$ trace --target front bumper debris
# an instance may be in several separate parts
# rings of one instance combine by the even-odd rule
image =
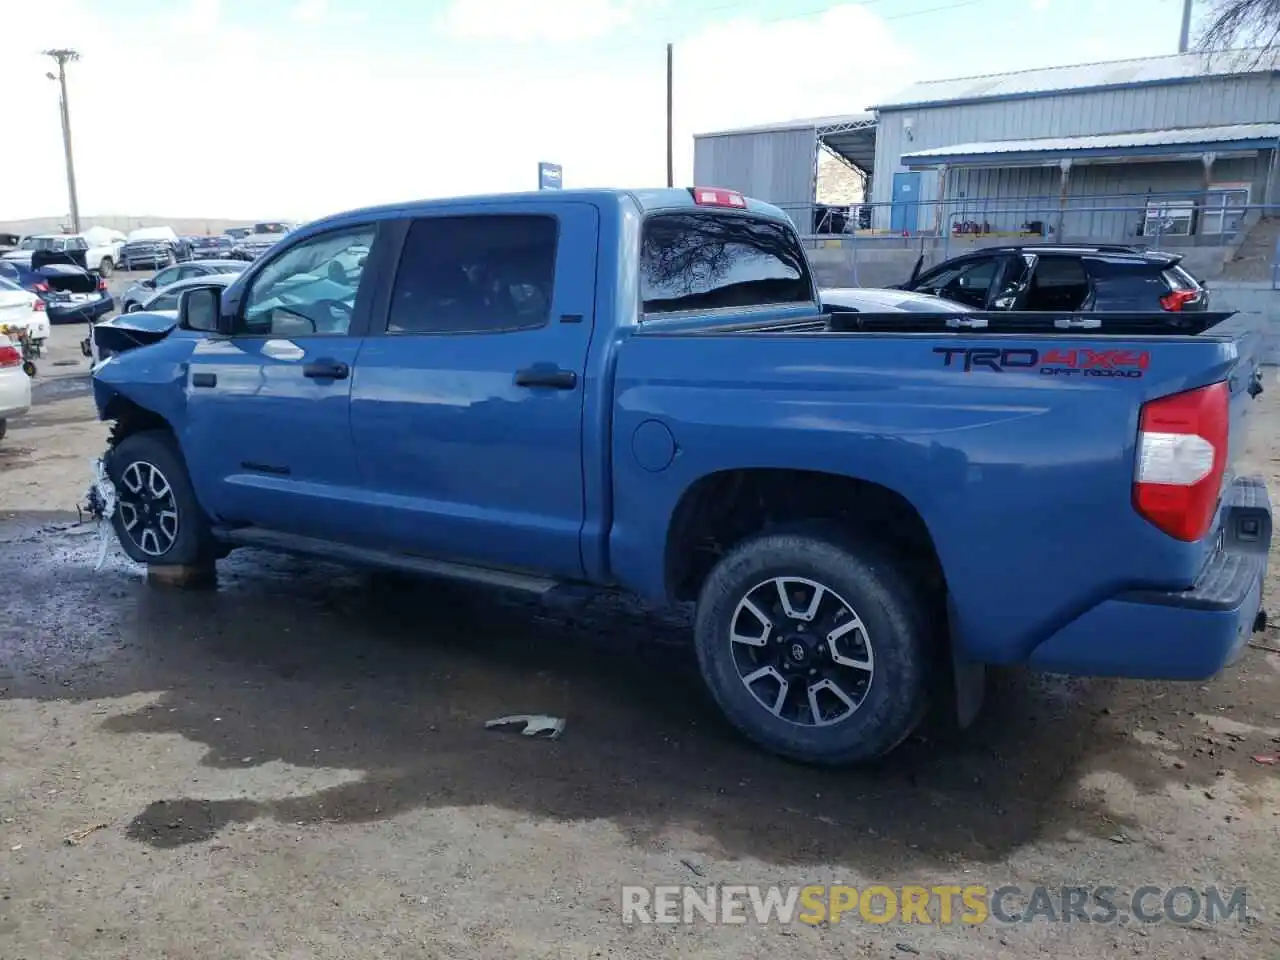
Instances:
[[[111,521],[114,515],[118,500],[117,490],[107,472],[104,459],[98,458],[93,461],[94,478],[87,492],[82,511],[98,523],[99,543],[100,548],[95,570],[100,570],[104,563],[112,539],[115,535]]]

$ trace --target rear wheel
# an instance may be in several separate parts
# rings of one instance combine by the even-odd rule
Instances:
[[[209,522],[195,497],[186,466],[173,438],[167,431],[147,431],[129,436],[120,442],[107,457],[107,471],[116,489],[117,503],[112,522],[124,551],[136,562],[158,565],[192,565],[212,560],[216,554],[216,544],[212,539]]]
[[[703,677],[726,716],[744,735],[777,754],[800,761],[833,765],[871,760],[888,752],[905,740],[923,716],[926,703],[927,606],[909,579],[875,546],[814,529],[798,528],[794,531],[760,534],[733,548],[715,567],[701,591],[696,620],[696,648]]]
[[[99,273],[102,278],[110,277],[114,268],[113,260],[109,257],[104,257],[100,263],[99,268]]]

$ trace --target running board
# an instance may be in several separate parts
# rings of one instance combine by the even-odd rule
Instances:
[[[561,585],[557,580],[510,571],[483,567],[331,542],[325,540],[277,532],[255,527],[214,530],[216,538],[232,545],[258,547],[281,552],[313,556],[355,566],[368,566],[458,581],[464,581],[543,595]]]

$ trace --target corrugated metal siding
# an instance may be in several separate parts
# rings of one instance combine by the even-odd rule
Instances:
[[[817,144],[813,129],[695,137],[694,178],[696,184],[737,190],[746,195],[778,205],[789,213],[803,232],[808,229],[802,221],[809,217],[814,197],[814,181]]]
[[[903,169],[898,161],[904,152],[978,141],[1058,136],[1081,136],[1178,127],[1273,122],[1280,118],[1280,83],[1266,75],[1181,85],[1096,91],[1017,100],[933,108],[882,111],[879,116],[873,201],[887,203],[892,199],[892,174]],[[934,199],[936,178],[924,177],[925,199]],[[903,134],[903,117],[913,118],[913,138],[908,141]]]
[[[1131,242],[1138,238],[1137,228],[1144,218],[1145,202],[1126,195],[1192,193],[1203,188],[1203,170],[1200,162],[1168,162],[1137,164],[1104,164],[1074,167],[1071,171],[1062,240]],[[1034,219],[1056,228],[1058,212],[1059,170],[1031,167],[978,170],[954,169],[949,176],[948,196],[957,202],[951,222],[970,221],[989,224],[992,231],[1015,231]],[[1261,203],[1269,157],[1224,159],[1214,164],[1212,180],[1216,183],[1246,182],[1252,186],[1251,203]],[[1023,199],[1028,197],[1043,198],[1030,203]]]

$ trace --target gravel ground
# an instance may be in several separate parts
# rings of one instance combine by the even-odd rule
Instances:
[[[37,385],[42,402],[0,443],[0,578],[7,598],[0,631],[0,958],[417,957],[963,958],[1274,957],[1279,769],[1251,759],[1280,752],[1280,656],[1257,650],[1211,684],[1072,682],[1014,672],[997,675],[977,729],[917,737],[874,768],[826,773],[783,763],[753,749],[728,730],[699,688],[682,621],[609,599],[547,610],[492,593],[411,582],[245,552],[224,563],[216,592],[154,589],[114,550],[99,572],[94,532],[70,523],[102,439],[82,377],[71,371]],[[1248,919],[1215,924],[1023,923],[1009,925],[627,926],[620,922],[621,884],[836,883],[857,884],[1115,885],[1123,895],[1143,885],[1248,887]],[[1275,482],[1280,465],[1280,383],[1270,383],[1254,419],[1250,466]],[[486,718],[531,710],[568,718],[565,736],[549,743],[484,730]],[[84,333],[59,327],[59,350]]]

